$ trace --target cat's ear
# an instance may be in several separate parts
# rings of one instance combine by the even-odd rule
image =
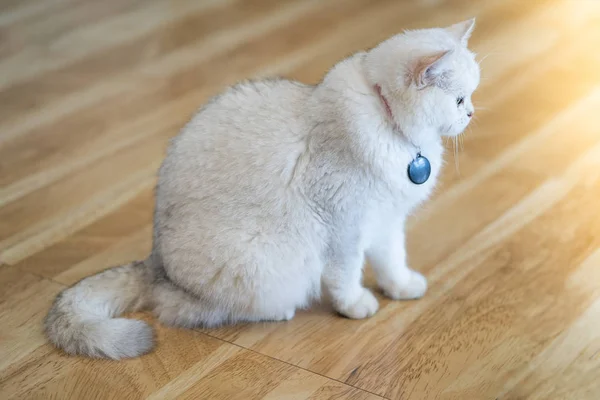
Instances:
[[[470,19],[453,25],[445,29],[462,45],[466,47],[469,39],[474,29],[475,25],[475,18]]]
[[[416,61],[413,77],[417,88],[421,89],[436,83],[446,68],[445,64],[446,64],[448,56],[451,52],[451,50],[446,50],[438,53],[422,57]]]

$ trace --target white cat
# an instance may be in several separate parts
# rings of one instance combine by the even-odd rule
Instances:
[[[68,353],[116,359],[141,355],[153,347],[153,330],[142,321],[114,317],[131,310],[152,309],[163,323],[182,326],[212,326],[240,321],[288,320],[320,296],[322,284],[337,311],[350,318],[367,318],[378,310],[378,300],[360,284],[365,257],[372,266],[382,291],[393,299],[421,298],[426,290],[426,278],[407,267],[403,224],[408,214],[430,195],[442,163],[442,135],[458,136],[468,124],[473,113],[471,95],[479,83],[479,67],[466,45],[475,23],[471,19],[448,28],[410,31],[393,37],[369,51],[358,53],[338,63],[316,87],[285,80],[271,80],[243,83],[229,89],[206,105],[176,137],[161,168],[157,187],[153,252],[147,260],[113,268],[83,280],[59,295],[44,323],[50,341]],[[419,185],[410,180],[406,170],[419,153],[430,161],[431,175],[427,181]]]

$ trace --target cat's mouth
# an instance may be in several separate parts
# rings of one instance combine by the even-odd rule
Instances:
[[[450,124],[443,127],[442,128],[440,133],[444,136],[454,136],[458,134],[454,134],[453,133],[453,129],[454,125],[452,124]],[[459,134],[461,133],[457,133]]]
[[[467,127],[468,123],[461,128],[457,128],[457,124],[450,124],[445,126],[440,129],[440,133],[442,136],[455,137],[461,135]]]

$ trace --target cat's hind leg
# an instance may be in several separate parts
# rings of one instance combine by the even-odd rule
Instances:
[[[242,316],[239,317],[239,320],[250,322],[280,322],[292,320],[295,315],[295,309],[288,309],[275,312],[263,313],[259,313]]]
[[[161,280],[156,282],[153,288],[152,304],[154,313],[160,321],[166,325],[190,328],[202,326],[207,327],[221,325],[228,321],[228,313],[218,309],[208,304],[201,299],[190,294],[167,280]]]
[[[239,322],[252,322],[287,321],[292,319],[295,314],[295,308],[283,308],[277,307],[254,312],[243,311],[235,308],[225,310],[214,307],[201,299],[188,293],[167,280],[163,280],[156,283],[153,289],[153,310],[160,321],[166,325],[191,328],[200,326],[210,327]]]

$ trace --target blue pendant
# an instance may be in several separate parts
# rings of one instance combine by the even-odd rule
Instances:
[[[416,158],[409,163],[408,168],[408,176],[411,182],[418,185],[422,184],[426,182],[430,176],[431,172],[431,166],[429,160],[425,157],[418,153]]]

